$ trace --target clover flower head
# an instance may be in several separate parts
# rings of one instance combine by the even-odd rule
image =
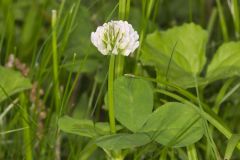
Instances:
[[[114,54],[114,55],[121,54],[125,56],[128,56],[135,51],[135,50],[139,45],[139,40],[138,42],[139,37],[138,33],[133,29],[132,25],[125,21],[119,20],[121,21],[111,21],[107,23],[104,23],[103,26],[99,26],[96,31],[91,33],[91,40],[94,45],[103,55],[107,55]]]

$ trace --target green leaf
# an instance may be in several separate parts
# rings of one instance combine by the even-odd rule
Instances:
[[[199,75],[203,68],[206,62],[205,51],[208,36],[207,32],[197,25],[191,23],[189,24],[184,24],[184,25],[172,28],[166,31],[157,31],[147,36],[145,43],[142,49],[141,60],[145,65],[150,65],[155,66],[157,74],[157,78],[161,80],[167,80],[173,83],[181,86],[186,88],[194,86],[194,77]]]
[[[109,135],[101,137],[96,140],[96,144],[101,147],[105,149],[113,150],[117,150],[131,148],[138,147],[146,144],[150,142],[151,142],[151,140],[149,136],[143,133],[138,133],[132,134],[120,133],[122,134]]]
[[[61,130],[63,130],[65,132],[75,134],[82,136],[89,137],[96,137],[98,135],[95,129],[94,124],[91,120],[80,120],[71,118],[67,116],[63,116],[65,117],[60,118],[58,124]]]
[[[119,77],[114,83],[114,98],[115,114],[116,118],[119,122],[130,130],[134,132],[135,132],[142,127],[145,122],[150,114],[152,113],[153,105],[153,92],[151,87],[148,82],[145,81],[145,80],[126,77]]]
[[[233,134],[229,140],[229,142],[228,142],[224,158],[224,160],[230,160],[232,156],[234,150],[238,143],[240,139],[240,134]]]
[[[212,81],[214,80],[223,79],[233,76],[240,76],[240,42],[227,42],[229,43],[225,43],[219,47],[214,56],[213,59],[208,67],[207,72],[207,78]]]
[[[185,104],[174,102],[170,102],[172,103],[167,103],[160,107],[155,111],[153,113],[149,118],[144,126],[141,130],[141,131],[149,133],[151,133],[153,138],[154,139],[159,143],[167,146],[174,147],[180,147],[187,146],[196,142],[203,136],[204,131],[202,125],[202,120],[200,116],[196,110],[190,106]]]
[[[58,124],[61,130],[65,132],[74,134],[87,137],[91,137],[90,138],[99,136],[109,134],[110,132],[110,128],[108,123],[100,122],[94,124],[93,121],[85,119],[79,120],[81,119],[76,119],[66,116],[63,117],[58,120]],[[121,129],[121,127],[119,126],[117,126],[117,130]]]
[[[0,102],[1,102],[6,99],[7,99],[7,97],[22,91],[27,89],[31,88],[31,85],[30,80],[24,77],[18,72],[10,69],[5,68],[1,66],[0,67],[0,77],[1,75],[0,82]]]

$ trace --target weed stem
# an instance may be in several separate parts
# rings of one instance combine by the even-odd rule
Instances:
[[[113,88],[114,74],[115,59],[115,55],[111,55],[110,59],[108,75],[108,102],[109,116],[109,120],[111,133],[116,133],[115,121],[114,106]]]

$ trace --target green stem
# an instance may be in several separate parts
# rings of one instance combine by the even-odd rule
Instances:
[[[116,74],[115,72],[116,77],[122,76],[123,74],[124,67],[125,61],[124,56],[123,56],[119,54],[118,54],[116,59],[117,65],[116,70]]]
[[[23,117],[22,122],[23,128],[28,128],[23,131],[23,138],[25,147],[23,148],[25,148],[25,152],[26,160],[31,160],[33,159],[32,152],[32,142],[30,130],[29,119],[27,108],[28,108],[26,98],[23,92],[22,94],[21,92],[20,97],[20,102],[22,107],[23,105],[22,115]]]
[[[119,0],[119,11],[118,16],[119,14],[119,19],[125,19],[126,17],[125,18],[126,14],[126,0]]]
[[[114,106],[113,88],[114,74],[115,57],[114,55],[111,55],[110,59],[108,75],[108,102],[109,116],[109,120],[111,133],[116,133],[115,121]]]
[[[126,11],[125,15],[125,18],[128,18],[129,16],[130,10],[131,0],[127,0],[126,4],[126,8],[125,13]]]
[[[54,102],[55,108],[57,112],[57,122],[61,112],[61,102],[59,86],[59,82],[58,78],[59,76],[58,63],[58,58],[57,41],[57,28],[56,30],[57,24],[57,12],[56,10],[52,10],[52,19],[51,23],[52,31],[52,51],[53,69],[53,73],[54,91]],[[57,127],[56,131],[55,150],[55,159],[60,159],[60,149],[61,145],[60,136],[60,131]]]
[[[60,101],[60,96],[59,87],[58,74],[59,76],[58,69],[58,61],[57,44],[57,36],[56,29],[57,15],[56,10],[53,10],[52,13],[52,53],[53,59],[52,57],[53,63],[53,70],[54,86],[54,90],[55,106],[58,113],[59,115]]]
[[[130,10],[130,4],[131,0],[119,0],[119,11],[118,15],[119,19],[124,20],[126,20],[128,17]],[[117,55],[116,66],[116,77],[118,77],[122,75],[123,74],[125,61],[124,56],[123,56],[119,54]]]

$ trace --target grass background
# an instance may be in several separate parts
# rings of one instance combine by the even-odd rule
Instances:
[[[64,159],[105,159],[104,152],[87,139],[78,136],[61,133],[57,126],[58,118],[66,114],[79,119],[90,118],[97,122],[107,120],[107,113],[102,109],[106,87],[106,79],[108,63],[108,59],[100,54],[92,45],[90,41],[90,34],[100,25],[110,20],[127,19],[140,34],[140,43],[144,42],[145,35],[157,29],[164,30],[173,26],[189,22],[193,22],[199,24],[208,31],[210,36],[207,51],[208,61],[212,58],[214,52],[219,45],[230,40],[238,40],[240,31],[239,16],[238,10],[239,4],[237,0],[232,0],[234,11],[230,9],[228,1],[212,0],[103,0],[0,0],[0,64],[17,70],[30,79],[33,85],[31,89],[7,99],[0,104],[0,159],[37,159],[41,160]],[[240,101],[239,97],[240,93],[236,88],[227,98],[221,106],[215,105],[219,115],[234,132],[238,133],[240,128],[239,121],[240,112],[239,107]],[[237,86],[239,78],[234,78],[227,81],[219,81],[206,87],[203,93],[200,87],[200,99],[213,107],[217,98],[219,102],[226,97],[227,91],[224,90],[223,85],[228,90]],[[139,159],[143,154],[146,159],[161,159],[166,152],[161,147],[155,145],[142,148],[135,152],[135,159]],[[196,145],[199,159],[218,159],[211,152],[211,145],[204,139]],[[213,131],[213,126],[208,127],[212,131],[214,141],[221,156],[223,156],[228,142],[220,133]],[[173,149],[169,148],[167,153],[170,159],[187,159],[186,149]],[[130,65],[135,58],[131,58],[124,69],[125,73],[134,72]],[[231,159],[239,159],[240,155],[237,150]],[[19,105],[10,106],[16,100]],[[56,9],[56,15],[51,11]],[[140,47],[137,53],[141,51]],[[129,159],[133,159],[130,155]]]

